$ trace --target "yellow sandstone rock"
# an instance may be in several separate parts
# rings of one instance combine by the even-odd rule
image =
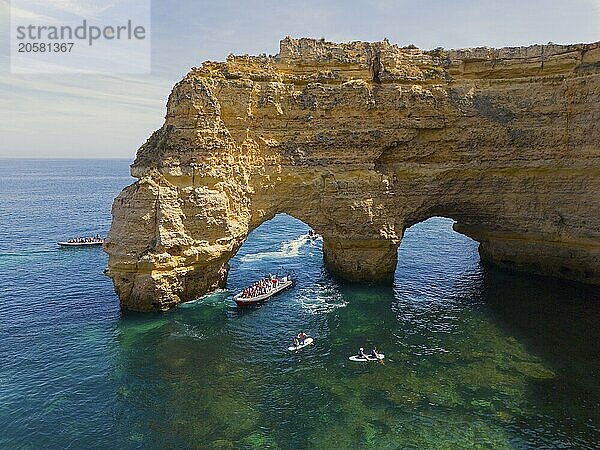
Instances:
[[[161,311],[225,285],[228,264],[251,230],[281,211],[296,216],[324,236],[324,261],[331,271],[348,280],[391,281],[396,265],[397,249],[406,227],[438,214],[457,220],[456,230],[479,241],[481,259],[511,268],[600,284],[600,44],[542,45],[520,48],[421,51],[384,42],[335,44],[321,40],[285,38],[277,56],[230,56],[226,62],[206,62],[175,85],[169,98],[165,123],[139,150],[131,172],[139,181],[125,189],[114,202],[112,226],[104,248],[109,255],[108,270],[124,308]]]

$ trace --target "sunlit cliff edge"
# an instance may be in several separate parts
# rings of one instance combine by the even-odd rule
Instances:
[[[323,236],[324,261],[330,271],[347,280],[389,282],[395,271],[398,246],[406,228],[434,215],[456,219],[455,229],[479,241],[481,259],[505,267],[600,285],[600,43],[567,45],[552,44],[498,49],[484,48],[424,51],[383,42],[332,43],[321,40],[284,38],[277,56],[229,56],[225,62],[206,62],[190,71],[173,89],[168,101],[165,123],[140,147],[131,172],[139,181],[124,189],[113,204],[113,223],[104,247],[109,256],[108,271],[124,308],[139,310],[164,310],[225,285],[228,263],[253,228],[283,211],[303,220]]]

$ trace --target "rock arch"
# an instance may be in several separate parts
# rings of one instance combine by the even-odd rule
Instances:
[[[309,234],[310,226],[297,218],[288,214],[281,213],[275,215],[273,219],[265,221],[259,226],[250,232],[247,238],[228,262],[229,266],[227,281],[230,290],[232,278],[236,283],[237,288],[245,287],[249,281],[247,277],[250,270],[257,276],[272,273],[284,274],[288,273],[298,276],[303,276],[309,273],[320,273],[323,266],[322,257],[322,242],[316,239],[312,239]],[[298,266],[311,260],[312,267]]]
[[[279,212],[287,213],[310,225],[324,237],[324,260],[329,270],[347,279],[385,281],[393,277],[399,243],[406,227],[435,215],[456,219],[455,229],[479,241],[481,258],[507,267],[600,284],[600,129],[600,44],[534,46],[521,48],[420,51],[383,42],[337,44],[318,40],[285,38],[277,56],[230,56],[225,63],[206,62],[175,85],[169,98],[165,122],[139,150],[131,171],[139,181],[124,189],[114,202],[112,226],[104,248],[109,255],[108,269],[123,307],[138,310],[163,310],[224,285],[228,263],[250,231]]]

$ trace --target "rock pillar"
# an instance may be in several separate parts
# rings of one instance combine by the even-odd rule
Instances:
[[[349,281],[393,282],[397,261],[397,253],[398,245],[389,240],[377,239],[355,239],[333,238],[324,238],[323,251],[325,266],[334,274]]]

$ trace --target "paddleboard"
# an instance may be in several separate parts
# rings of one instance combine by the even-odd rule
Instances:
[[[307,346],[313,343],[313,338],[309,337],[305,339],[303,344],[298,346],[299,347],[292,346],[288,347],[289,352],[290,351],[293,351],[298,350]]]
[[[367,359],[360,357],[356,356],[358,355],[350,356],[349,359],[350,361],[359,362],[374,361],[378,360],[376,359],[382,360],[385,358],[384,354],[380,353],[377,355],[380,357],[376,358],[370,355],[367,355]]]

